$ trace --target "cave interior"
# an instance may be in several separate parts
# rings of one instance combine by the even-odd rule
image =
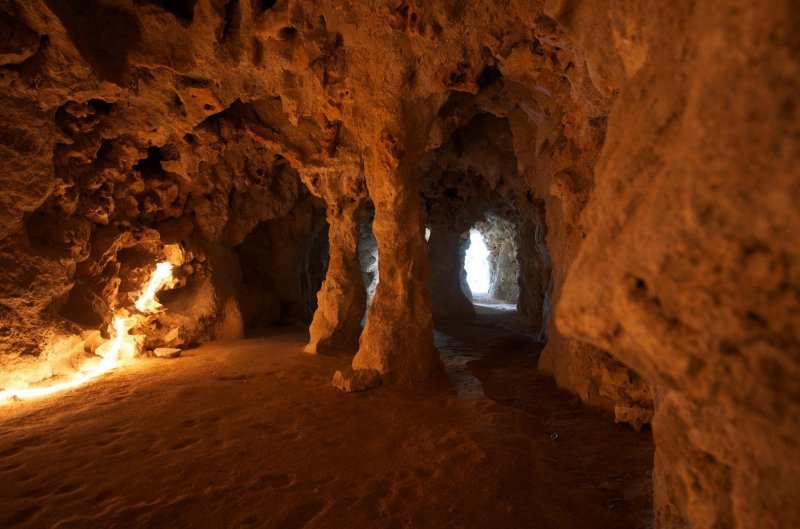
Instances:
[[[800,171],[800,20],[794,0],[712,0],[651,3],[644,0],[497,0],[489,2],[389,0],[1,0],[0,16],[0,527],[418,528],[785,529],[800,526]]]

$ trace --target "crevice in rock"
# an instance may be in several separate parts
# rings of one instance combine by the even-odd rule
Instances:
[[[128,52],[136,47],[141,37],[141,31],[138,20],[128,11],[102,3],[98,0],[88,0],[74,3],[70,0],[46,0],[46,4],[60,20],[82,57],[92,68],[95,74],[99,79],[113,82],[121,86],[126,85],[132,77],[128,71]]]
[[[184,22],[191,23],[194,18],[195,7],[198,0],[135,0],[136,3],[145,4],[154,4],[159,6],[176,17],[178,19]]]

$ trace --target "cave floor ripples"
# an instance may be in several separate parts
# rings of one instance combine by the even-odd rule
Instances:
[[[340,393],[328,383],[334,370],[347,366],[349,360],[303,354],[305,334],[287,329],[247,340],[206,344],[174,360],[147,359],[75,391],[38,401],[12,404],[0,410],[0,527],[61,528],[143,527],[388,528],[641,528],[650,525],[650,477],[652,446],[649,432],[637,433],[614,423],[610,415],[584,407],[534,370],[539,346],[523,332],[517,313],[485,306],[473,322],[439,325],[436,336],[450,380],[407,388],[391,387],[355,394]]]

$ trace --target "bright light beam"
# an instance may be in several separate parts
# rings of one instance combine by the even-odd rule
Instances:
[[[465,268],[467,275],[467,281],[472,292],[476,294],[483,294],[488,293],[490,284],[489,259],[489,251],[486,245],[483,237],[478,230],[470,229],[470,246],[466,252],[465,261]]]
[[[114,317],[112,325],[111,339],[100,345],[95,352],[101,360],[88,368],[84,366],[68,380],[44,386],[33,386],[7,389],[0,392],[0,403],[15,399],[20,400],[45,396],[77,387],[119,366],[125,361],[133,359],[138,353],[142,337],[131,335],[130,332],[144,317],[140,314],[129,315],[127,311],[121,310]],[[172,265],[167,261],[158,263],[146,286],[134,304],[137,310],[143,313],[152,313],[163,307],[155,298],[155,294],[172,280]]]

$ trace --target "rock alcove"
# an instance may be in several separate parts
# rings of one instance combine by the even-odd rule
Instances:
[[[462,2],[250,0],[10,0],[0,3],[0,172],[0,475],[0,526],[90,526],[329,527],[355,521],[358,526],[760,528],[800,527],[794,488],[800,480],[800,191],[798,15],[793,1],[722,0],[666,2],[583,0]],[[464,266],[472,233],[488,248],[488,292],[472,295]],[[121,490],[141,468],[149,483]],[[347,389],[382,388],[350,396],[333,388]],[[49,387],[65,390],[28,400]],[[156,484],[157,468],[170,474]]]

